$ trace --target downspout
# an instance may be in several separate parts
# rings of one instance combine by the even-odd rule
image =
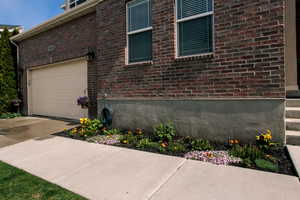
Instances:
[[[10,42],[17,48],[17,63],[16,76],[17,86],[18,96],[20,91],[19,76],[19,69],[20,59],[19,54],[20,56],[19,51],[19,45],[12,40],[10,38]]]

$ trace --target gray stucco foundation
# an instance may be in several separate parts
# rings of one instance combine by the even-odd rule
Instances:
[[[189,136],[207,139],[218,142],[225,142],[229,139],[238,139],[245,143],[254,142],[257,134],[261,131],[268,129],[272,130],[274,140],[281,143],[285,143],[285,124],[284,120],[285,106],[285,100],[281,99],[249,99],[225,100],[98,100],[98,106],[99,116],[105,104],[113,109],[113,127],[123,129],[130,129],[141,128],[148,132],[152,132],[153,126],[161,122],[166,122],[171,121],[175,124],[178,134],[184,136]]]

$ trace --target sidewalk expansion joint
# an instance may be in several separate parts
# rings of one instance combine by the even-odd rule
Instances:
[[[170,179],[176,175],[179,170],[180,170],[187,160],[188,159],[184,159],[177,167],[177,168],[174,169],[170,175],[169,175],[163,180],[161,184],[159,184],[147,198],[146,200],[151,200],[154,195],[158,192],[159,192],[162,187],[168,183]]]

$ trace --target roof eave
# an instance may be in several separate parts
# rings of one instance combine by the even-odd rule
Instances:
[[[41,24],[36,26],[29,30],[19,34],[10,38],[12,41],[19,42],[23,40],[27,39],[33,36],[46,31],[53,28],[65,23],[82,16],[92,12],[96,10],[96,5],[102,1],[104,0],[91,0],[83,4],[78,6],[78,7],[65,12]]]

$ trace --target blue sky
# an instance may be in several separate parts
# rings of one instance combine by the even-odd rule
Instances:
[[[0,0],[0,24],[5,24],[20,25],[24,26],[26,30],[27,30],[63,12],[63,11],[60,7],[61,4],[63,4],[64,0]]]

